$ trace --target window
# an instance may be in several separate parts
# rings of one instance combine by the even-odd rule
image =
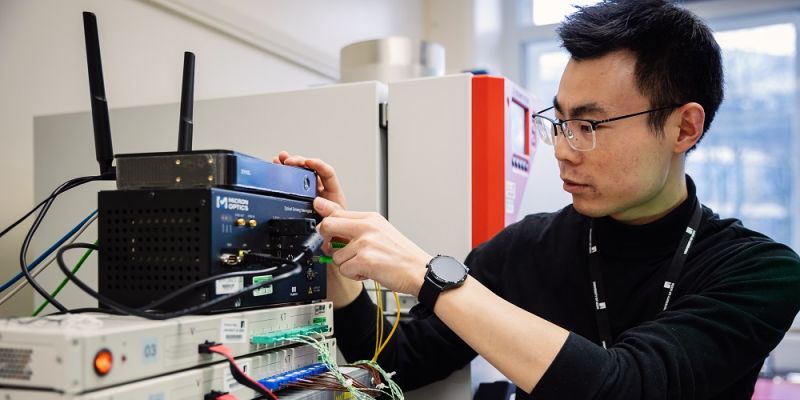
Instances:
[[[779,23],[738,29],[718,30],[715,35],[722,49],[726,83],[725,98],[709,131],[695,151],[687,157],[687,171],[698,183],[698,197],[722,216],[735,216],[743,220],[745,226],[767,234],[775,240],[798,248],[795,215],[789,211],[798,209],[793,206],[793,187],[800,185],[794,149],[800,136],[795,119],[798,110],[796,78],[797,74],[796,27],[795,23]]]

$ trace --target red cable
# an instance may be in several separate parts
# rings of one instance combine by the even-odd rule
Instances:
[[[208,347],[209,352],[218,354],[224,356],[228,361],[232,369],[235,368],[239,373],[243,377],[249,381],[252,385],[245,385],[256,391],[255,387],[260,388],[261,393],[266,394],[273,400],[278,400],[278,397],[270,390],[257,381],[254,380],[249,376],[243,372],[236,362],[229,349],[223,344]],[[233,375],[236,379],[236,374]]]

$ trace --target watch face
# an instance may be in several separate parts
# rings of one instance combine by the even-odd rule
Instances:
[[[441,256],[434,259],[431,263],[431,270],[437,277],[443,281],[453,283],[461,281],[465,277],[466,273],[464,265],[451,257]]]

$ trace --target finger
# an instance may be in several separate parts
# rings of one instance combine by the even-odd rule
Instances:
[[[283,161],[290,157],[290,155],[288,152],[284,151],[280,151],[277,157],[278,161],[282,164],[285,162]]]
[[[325,241],[331,246],[331,250],[335,252],[337,249],[330,244],[331,241],[341,241],[345,243],[349,242],[358,228],[354,223],[353,220],[339,218],[327,217],[317,225],[318,232],[324,237]]]
[[[301,156],[293,155],[283,160],[284,165],[287,165],[299,167],[305,167],[305,163],[306,159]]]
[[[343,208],[337,203],[321,197],[314,198],[313,204],[315,211],[320,214],[323,218],[331,215],[336,211],[344,210]]]
[[[369,220],[357,218],[346,218],[331,216],[323,219],[317,226],[319,232],[328,242],[332,241],[336,242],[347,243],[352,242],[354,238],[360,237],[369,232],[375,230]]]
[[[333,167],[321,160],[312,158],[306,160],[306,166],[316,171],[326,189],[332,192],[342,192],[342,188],[339,182],[335,171]]]
[[[377,213],[369,212],[362,212],[345,210],[342,206],[335,202],[322,197],[316,197],[313,203],[315,209],[323,218],[330,217],[334,217],[350,219],[368,219],[373,217]]]
[[[344,263],[348,261],[357,255],[358,251],[358,247],[356,243],[354,243],[353,246],[346,246],[335,250],[331,257],[332,257],[335,264],[340,266]]]
[[[346,277],[350,279],[357,280],[363,280],[369,278],[368,271],[365,271],[363,266],[361,262],[359,262],[359,258],[356,254],[355,256],[349,259],[338,265],[339,265],[339,272]]]
[[[317,175],[317,193],[322,193],[325,191],[325,187],[322,182],[321,178]]]

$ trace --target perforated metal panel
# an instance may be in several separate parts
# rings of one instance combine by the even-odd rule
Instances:
[[[106,210],[107,216],[105,231],[107,258],[108,288],[118,291],[143,291],[155,294],[176,290],[202,277],[200,263],[202,259],[200,229],[200,207],[179,207],[177,208],[111,208]]]
[[[29,349],[10,348],[6,347],[0,347],[0,379],[30,380],[32,373],[30,366],[33,350]]]

